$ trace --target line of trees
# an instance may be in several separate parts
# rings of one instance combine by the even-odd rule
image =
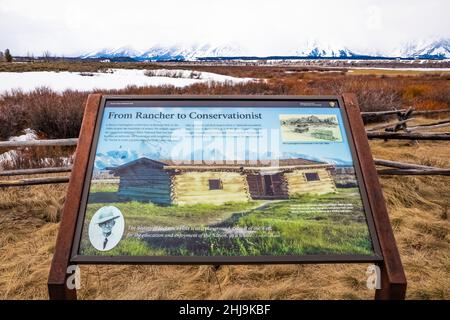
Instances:
[[[56,59],[58,57],[54,55],[48,50],[44,50],[46,51],[43,51],[41,56],[39,56],[35,57],[32,52],[27,52],[26,56],[22,57],[16,57],[17,60],[32,62],[36,60],[39,61],[49,62]],[[13,61],[13,57],[11,53],[10,49],[5,49],[5,51],[0,51],[0,62],[11,62]],[[63,60],[64,60],[64,57],[59,58]]]
[[[0,51],[0,61],[12,62],[13,58],[11,54],[9,49],[6,49],[4,52]]]

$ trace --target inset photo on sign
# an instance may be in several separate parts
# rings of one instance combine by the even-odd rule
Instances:
[[[82,256],[181,257],[228,257],[336,255],[374,256],[374,249],[347,135],[340,108],[331,107],[224,107],[192,106],[180,108],[172,107],[152,107],[150,102],[140,102],[137,106],[129,102],[130,106],[105,104],[92,165],[92,170],[78,254]]]
[[[337,116],[332,114],[313,114],[303,115],[281,114],[279,118],[282,132],[282,140],[286,143],[290,142],[293,143],[326,142],[342,142],[342,137]]]

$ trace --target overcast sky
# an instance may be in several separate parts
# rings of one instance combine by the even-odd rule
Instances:
[[[450,0],[322,0],[318,1],[284,0],[265,1],[235,0],[216,1],[212,0],[172,0],[168,1],[110,0],[103,1],[89,0],[66,1],[48,0],[30,1],[18,0],[0,0],[0,51],[10,47],[13,54],[25,54],[29,52],[39,56],[46,49],[55,54],[75,55],[107,47],[131,46],[139,50],[144,50],[156,44],[196,44],[210,43],[214,45],[233,43],[260,54],[282,52],[296,48],[306,41],[317,40],[337,46],[346,46],[357,51],[368,50],[390,50],[406,42],[434,37],[450,38]]]

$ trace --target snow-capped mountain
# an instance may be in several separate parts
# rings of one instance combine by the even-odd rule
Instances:
[[[300,45],[298,49],[294,51],[294,55],[297,56],[316,58],[324,57],[333,58],[349,58],[353,56],[359,55],[361,54],[356,54],[351,50],[344,46],[338,45],[321,43],[316,40],[314,41],[308,41]]]
[[[94,161],[94,165],[95,169],[99,170],[103,170],[108,167],[113,167],[118,166],[123,164],[137,159],[138,155],[136,151],[122,150],[115,150],[113,151],[109,151],[105,153],[97,153]]]
[[[354,50],[344,45],[339,45],[320,42],[316,40],[303,42],[296,45],[294,49],[281,52],[273,52],[272,56],[285,57],[328,58],[362,58],[366,57],[413,58],[425,59],[436,58],[450,58],[450,39],[430,39],[426,41],[416,41],[403,44],[396,48],[388,48],[384,50],[376,50],[372,49],[362,50]],[[140,61],[144,61],[148,60],[153,61],[182,60],[191,61],[206,58],[217,58],[256,57],[263,57],[263,55],[259,55],[244,49],[240,46],[236,44],[221,45],[217,46],[209,44],[198,44],[194,45],[180,45],[166,46],[158,45],[142,52],[129,47],[123,47],[115,49],[104,49],[83,55],[81,58],[129,58]]]
[[[143,142],[142,142],[137,150],[120,149],[116,150],[111,150],[104,153],[97,153],[94,162],[94,168],[97,170],[104,170],[108,168],[116,167],[143,157],[155,160],[166,159],[172,159],[171,155],[164,152],[161,146],[151,146]],[[277,159],[297,159],[299,158],[326,163],[333,164],[337,166],[352,166],[353,162],[349,159],[343,159],[331,157],[318,156],[309,154],[286,152],[279,155],[274,155],[269,152],[266,154],[262,154],[249,152],[246,155],[246,159],[258,159],[262,160]],[[226,156],[221,149],[212,148],[210,149],[201,151],[201,150],[194,151],[190,153],[182,155],[182,158],[176,158],[179,159],[190,159],[214,161],[230,160],[235,159]]]
[[[437,40],[421,41],[406,44],[401,51],[400,54],[402,57],[421,58],[433,57],[450,58],[450,39],[435,39]]]
[[[84,59],[89,58],[117,58],[126,57],[133,58],[138,57],[142,55],[142,52],[136,50],[129,46],[123,46],[125,47],[121,47],[113,49],[107,48],[92,52],[82,56],[80,57]]]
[[[351,159],[343,159],[331,157],[322,157],[310,154],[296,153],[288,152],[286,152],[282,154],[282,158],[287,159],[295,159],[300,158],[315,161],[332,164],[338,166],[353,166],[353,163]]]
[[[242,52],[239,46],[231,44],[219,46],[213,46],[209,44],[204,44],[202,45],[182,45],[166,46],[156,45],[143,52],[141,52],[130,47],[123,47],[115,49],[104,49],[86,54],[81,56],[82,59],[93,58],[102,58],[106,59],[117,58],[133,58],[137,60],[152,60],[156,61],[173,60],[196,60],[197,58],[208,57],[233,57],[240,56]]]
[[[189,46],[183,45],[166,47],[168,46],[155,46],[146,51],[140,58],[144,59],[159,60],[194,60],[198,58],[209,57],[233,57],[240,56],[242,52],[241,48],[236,45],[213,46],[209,44],[205,44],[203,45],[193,45]]]
[[[146,157],[152,159],[159,159],[164,158],[168,159],[169,155],[163,153],[161,146],[152,146],[144,142],[141,142],[138,151],[125,149],[111,150],[104,153],[97,153],[95,157],[94,164],[94,168],[97,170],[103,170],[109,167],[115,167],[131,161],[136,160],[142,157]]]

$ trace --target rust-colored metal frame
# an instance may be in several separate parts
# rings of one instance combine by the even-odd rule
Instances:
[[[70,178],[65,204],[62,212],[60,226],[56,243],[54,254],[48,279],[48,290],[50,299],[76,299],[76,289],[69,289],[66,284],[68,276],[67,269],[70,264],[70,255],[72,246],[83,187],[89,159],[90,150],[94,136],[95,125],[102,97],[101,94],[90,94],[87,100],[83,120],[76,151],[76,155]]]
[[[344,94],[342,98],[338,97],[313,97],[299,96],[295,97],[277,96],[252,97],[248,96],[239,96],[227,97],[211,96],[183,97],[181,98],[213,99],[232,99],[257,100],[261,99],[274,100],[337,99],[345,111],[343,115],[350,131],[348,139],[352,139],[354,145],[355,161],[358,161],[368,204],[372,213],[375,235],[379,242],[379,247],[382,258],[373,261],[379,265],[382,272],[382,289],[376,290],[375,299],[404,299],[406,291],[406,280],[381,189],[360,113],[356,98],[351,94]],[[77,299],[76,289],[69,289],[66,284],[68,278],[67,269],[70,265],[76,263],[71,260],[71,254],[76,236],[75,233],[89,161],[89,157],[94,142],[97,119],[101,105],[105,102],[105,98],[100,94],[90,94],[87,101],[75,159],[62,216],[53,259],[48,280],[48,290],[50,299]],[[316,262],[306,260],[301,263],[314,263]],[[329,263],[334,261],[319,261],[318,263]],[[277,263],[276,259],[266,263]],[[240,262],[231,260],[226,263]],[[152,263],[147,260],[142,263]],[[337,260],[334,262],[347,262]]]
[[[371,208],[376,230],[380,245],[383,257],[383,261],[379,264],[381,271],[381,289],[376,290],[375,299],[391,299],[402,300],[405,298],[407,283],[406,278],[393,232],[378,176],[362,119],[360,113],[360,109],[355,95],[347,93],[343,95],[344,106],[348,119],[360,167],[362,171],[363,182],[366,187],[368,200]]]

